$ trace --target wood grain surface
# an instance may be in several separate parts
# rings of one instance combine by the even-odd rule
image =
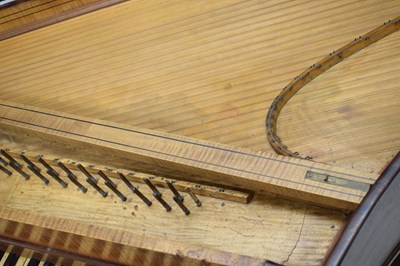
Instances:
[[[103,171],[109,177],[121,179],[119,175],[121,173],[129,180],[133,182],[142,184],[144,183],[143,178],[148,177],[156,187],[163,187],[167,188],[166,180],[169,180],[178,191],[185,193],[186,188],[190,188],[193,193],[205,196],[217,198],[246,204],[249,203],[254,195],[251,191],[235,190],[208,185],[173,179],[158,175],[152,175],[136,171],[137,172],[119,168],[111,168],[110,165],[100,165],[91,163],[85,160],[77,162],[74,159],[57,156],[57,157],[43,154],[44,150],[36,154],[29,151],[20,151],[7,149],[6,152],[14,158],[19,160],[22,165],[26,167],[28,166],[21,157],[21,153],[32,162],[39,165],[43,168],[43,167],[38,161],[39,157],[46,161],[50,166],[58,168],[56,163],[61,162],[68,168],[75,171],[81,172],[78,167],[79,164],[92,175],[97,175],[98,171]],[[104,162],[109,162],[108,160]]]
[[[195,204],[188,201],[186,206],[193,211],[189,216],[185,216],[171,199],[171,192],[165,189],[160,189],[165,199],[172,207],[172,212],[166,212],[156,201],[152,207],[148,207],[121,185],[117,186],[128,196],[128,202],[122,202],[112,193],[108,198],[103,198],[91,188],[85,195],[71,184],[65,189],[55,182],[51,182],[47,187],[37,178],[32,177],[28,182],[16,174],[11,177],[6,176],[1,172],[0,202],[2,207],[16,209],[28,214],[33,218],[22,216],[17,221],[51,227],[60,225],[65,230],[85,236],[80,226],[68,226],[69,220],[92,226],[102,227],[105,232],[110,229],[136,235],[142,238],[161,239],[180,243],[184,246],[200,247],[238,254],[284,263],[299,239],[299,235],[307,243],[306,247],[298,249],[295,254],[300,251],[300,264],[318,264],[346,215],[329,210],[313,207],[279,198],[268,196],[256,195],[250,204],[245,204],[221,200],[203,196],[199,196],[203,203],[202,207],[198,208]],[[140,185],[140,189],[146,196],[151,197],[151,191]],[[50,218],[33,219],[35,215],[46,216]],[[177,246],[171,245],[166,248],[176,251]],[[317,246],[320,248],[309,250],[310,246]],[[52,223],[52,218],[58,218],[56,223]],[[97,231],[92,233],[96,237]],[[112,239],[112,235],[107,236]]]
[[[131,1],[124,4],[11,40],[3,41],[0,45],[2,62],[1,85],[2,99],[123,123],[260,150],[269,150],[263,126],[267,108],[282,87],[305,68],[328,53],[398,14],[400,8],[397,1],[325,1],[289,2],[223,1],[202,3],[190,1],[165,2],[149,1]],[[396,133],[396,109],[387,108],[386,99],[396,100],[397,69],[399,34],[394,34],[327,73],[327,78],[320,77],[312,83],[308,89],[293,99],[283,111],[280,124],[282,136],[293,147],[302,151],[311,144],[308,152],[318,161],[347,165],[378,172],[400,145]],[[382,112],[364,110],[373,103],[382,102]],[[383,148],[373,152],[381,155],[372,157],[369,144],[373,136],[373,146]],[[384,86],[385,92],[374,93],[376,82]],[[370,115],[374,116],[373,123],[366,123]],[[389,143],[386,135],[394,136]],[[331,150],[337,150],[336,157],[332,155]],[[385,133],[373,134],[377,130]],[[338,135],[338,131],[348,133]]]
[[[13,238],[29,240],[27,247],[40,248],[39,251],[46,253],[54,248],[54,255],[59,256],[67,255],[58,265],[72,265],[76,266],[91,265],[101,266],[120,265],[141,265],[145,266],[160,265],[195,266],[209,265],[211,266],[234,265],[265,266],[269,265],[265,260],[194,246],[158,238],[149,238],[118,230],[108,229],[91,224],[80,223],[66,218],[47,217],[18,210],[0,207],[0,229],[1,239],[9,243],[13,243]],[[84,260],[87,264],[73,262],[74,258]],[[19,260],[17,266],[20,266],[22,261]],[[48,260],[54,263],[58,261]],[[33,241],[33,245],[28,244]],[[22,245],[26,244],[22,241]]]
[[[264,130],[265,115],[270,104],[280,90],[295,76],[328,53],[399,14],[400,5],[398,1],[250,1],[143,1],[131,1],[5,41],[0,42],[0,85],[1,99],[121,123],[268,152],[272,151],[267,143]],[[352,168],[378,174],[400,147],[398,98],[400,34],[395,33],[345,61],[311,83],[288,103],[281,113],[278,129],[284,142],[295,150],[314,157],[316,161]],[[256,233],[265,232],[274,238],[243,252],[293,265],[318,265],[333,236],[345,218],[342,214],[318,208],[310,209],[303,204],[267,198],[260,200],[264,222],[270,222]],[[219,247],[232,245],[224,243],[213,244]],[[240,251],[242,247],[237,246],[231,250]]]
[[[0,10],[0,32],[6,31],[21,27],[32,23],[66,11],[72,10],[95,2],[100,0],[62,0],[58,1],[50,0],[32,0],[28,1],[22,1],[16,5],[11,6]]]
[[[32,0],[28,1],[17,1],[17,4],[9,7],[0,9],[0,33],[18,28],[50,17],[61,13],[79,8],[83,6],[92,4],[101,0],[99,0]]]
[[[298,152],[292,152],[283,144],[276,131],[278,116],[285,104],[302,88],[313,80],[344,60],[350,57],[365,48],[400,30],[400,15],[385,22],[378,27],[356,38],[349,43],[335,50],[325,57],[309,67],[296,77],[286,86],[282,90],[278,96],[274,100],[269,109],[266,119],[266,125],[267,137],[270,144],[278,154],[305,159],[312,159],[312,156],[306,156],[302,155]]]
[[[228,187],[236,187],[261,192],[268,192],[313,203],[319,205],[346,210],[355,210],[368,190],[370,185],[376,180],[377,176],[349,169],[344,169],[309,161],[277,155],[268,155],[264,153],[218,144],[130,126],[56,112],[3,101],[0,100],[0,125],[3,133],[7,135],[26,134],[46,140],[50,139],[59,142],[76,147],[77,152],[86,150],[93,151],[86,154],[87,160],[92,161],[95,157],[90,154],[99,153],[108,156],[106,161],[111,168],[123,162],[129,170],[146,170],[150,173],[164,175],[192,181],[219,184]],[[341,179],[345,182],[353,182],[366,187],[366,191],[355,187],[308,179],[308,175],[312,172]]]
[[[17,1],[13,6],[3,8],[0,13],[0,41],[47,26],[91,12],[111,5],[125,1],[126,0],[64,0],[60,1],[52,0],[35,0],[31,1]]]

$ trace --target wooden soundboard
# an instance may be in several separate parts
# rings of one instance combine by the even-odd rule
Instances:
[[[267,143],[264,126],[267,109],[283,87],[306,68],[341,46],[398,15],[400,8],[397,2],[356,1],[312,2],[293,3],[282,1],[263,2],[209,1],[205,4],[189,1],[129,1],[109,8],[0,42],[1,65],[0,88],[2,103],[37,110],[94,120],[99,118],[109,124],[117,123],[127,128],[140,127],[143,132],[163,131],[179,139],[194,138],[197,142],[249,153],[304,165],[317,165],[328,171],[336,169],[366,177],[370,185],[400,147],[398,135],[399,34],[395,33],[358,53],[317,78],[292,99],[281,113],[278,130],[286,145],[314,158],[313,162],[277,157]],[[117,179],[119,170],[128,173],[143,167],[146,176],[150,169],[142,165],[126,161],[127,150],[113,154],[99,153],[100,147],[90,149],[51,139],[43,140],[44,133],[3,122],[1,144],[17,157],[22,150],[33,160],[40,154],[50,161],[56,158],[112,169],[110,176],[128,197],[125,203],[108,189],[109,196],[104,198],[87,184],[88,192],[82,193],[72,183],[65,189],[52,179],[47,186],[32,173],[28,182],[14,172],[12,178],[2,174],[1,212],[3,232],[10,236],[28,231],[37,232],[48,229],[46,240],[61,252],[78,250],[87,256],[92,245],[75,248],[77,243],[89,243],[97,238],[106,247],[102,259],[121,263],[136,259],[148,264],[199,263],[242,265],[263,265],[266,260],[292,265],[318,265],[347,216],[346,210],[355,208],[357,201],[340,205],[341,201],[317,202],[327,197],[308,198],[283,192],[270,183],[259,188],[255,178],[201,168],[201,173],[184,177],[191,187],[207,185],[218,195],[211,196],[196,194],[203,204],[199,208],[184,191],[185,185],[178,189],[191,213],[186,216],[173,200],[171,191],[164,187],[158,188],[172,208],[169,213],[153,198],[153,205],[148,207]],[[174,180],[182,174],[162,172],[167,168],[186,167],[188,174],[194,170],[193,165],[158,157],[152,164],[164,164],[158,175]],[[152,192],[138,179],[132,181],[149,199]],[[228,188],[237,200],[245,198],[250,202],[229,199],[225,192]],[[117,257],[112,245],[118,243],[122,251]],[[84,176],[70,164],[72,171],[83,181]],[[25,132],[11,135],[10,130]],[[16,114],[21,120],[28,114]],[[33,232],[30,240],[39,239]],[[284,172],[278,164],[277,174]],[[200,178],[206,171],[209,175],[204,179]],[[13,114],[3,108],[3,114]],[[59,241],[67,236],[72,240]],[[227,175],[229,182],[221,181]]]
[[[60,1],[54,0],[6,0],[4,4],[0,3],[0,40],[3,40],[35,30],[69,19],[91,12],[95,11],[108,6],[125,1],[126,0],[64,0]]]

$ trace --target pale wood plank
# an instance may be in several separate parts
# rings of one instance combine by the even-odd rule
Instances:
[[[3,128],[24,132],[44,138],[54,138],[64,143],[70,143],[76,147],[90,147],[100,149],[108,156],[114,157],[107,162],[112,166],[113,162],[125,161],[128,168],[133,163],[141,162],[148,165],[146,170],[191,180],[213,182],[228,186],[238,187],[260,191],[266,191],[323,205],[350,210],[354,209],[362,199],[366,192],[346,187],[306,179],[307,172],[311,171],[368,184],[372,184],[376,178],[375,175],[362,173],[349,169],[342,169],[313,162],[273,155],[269,155],[198,140],[132,127],[45,110],[1,101],[0,106],[0,123]]]

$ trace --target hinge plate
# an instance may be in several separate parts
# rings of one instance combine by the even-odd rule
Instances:
[[[368,192],[370,188],[370,184],[347,179],[333,176],[331,175],[320,173],[315,172],[311,171],[307,171],[305,178],[311,180],[321,182],[327,184],[358,190]]]

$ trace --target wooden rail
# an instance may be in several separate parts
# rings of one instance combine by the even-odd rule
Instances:
[[[141,170],[151,173],[159,173],[169,177],[175,177],[199,182],[209,182],[222,185],[260,191],[270,192],[292,198],[304,200],[317,204],[347,210],[354,210],[367,192],[369,185],[374,183],[376,176],[372,174],[361,173],[351,169],[343,169],[318,163],[298,159],[266,154],[227,146],[124,125],[55,112],[2,101],[0,105],[0,125],[4,134],[25,133],[48,139],[52,139],[90,150],[101,152],[111,166],[115,162],[124,162],[126,169],[135,170],[135,164],[140,163]]]

